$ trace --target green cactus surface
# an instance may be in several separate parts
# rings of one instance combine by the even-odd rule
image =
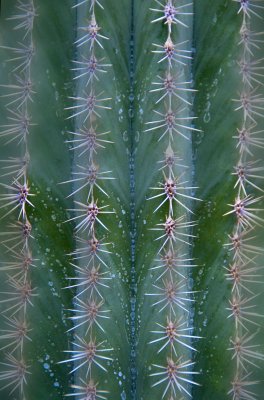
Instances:
[[[263,400],[264,332],[263,180],[264,174],[264,4],[261,0],[2,0],[0,6],[0,400],[57,400],[67,398],[81,400]]]

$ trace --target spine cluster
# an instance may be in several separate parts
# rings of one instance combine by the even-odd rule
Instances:
[[[184,176],[187,167],[182,164],[181,154],[177,153],[177,145],[182,141],[191,140],[191,133],[197,130],[191,124],[194,117],[190,116],[190,95],[193,91],[192,82],[185,79],[191,57],[191,51],[185,49],[186,41],[178,43],[174,42],[177,31],[188,29],[185,16],[192,15],[192,3],[179,5],[172,1],[161,2],[156,0],[158,8],[150,9],[159,15],[152,22],[163,21],[168,30],[167,37],[163,45],[154,44],[155,48],[154,52],[159,56],[158,62],[161,66],[162,74],[158,75],[151,91],[159,95],[155,104],[156,120],[147,123],[148,127],[145,132],[158,133],[158,141],[164,141],[165,158],[159,162],[162,179],[158,186],[151,188],[157,192],[150,199],[161,199],[154,211],[161,213],[166,208],[164,221],[152,230],[160,231],[160,235],[156,240],[161,242],[155,266],[150,269],[158,273],[155,280],[153,293],[149,293],[155,300],[153,304],[162,317],[163,323],[157,323],[157,328],[151,333],[156,336],[150,343],[159,343],[158,353],[164,356],[164,365],[152,365],[155,370],[151,375],[155,381],[152,387],[164,385],[162,397],[171,400],[178,399],[181,394],[191,396],[189,385],[196,384],[191,376],[198,373],[193,371],[193,363],[184,355],[195,350],[189,342],[198,337],[192,335],[193,328],[190,326],[189,309],[193,301],[193,291],[188,289],[187,281],[188,273],[193,265],[191,259],[181,251],[189,247],[192,236],[190,232],[194,224],[189,217],[192,212],[189,204],[194,200],[200,200],[193,196],[193,192],[196,188],[189,185]]]
[[[15,23],[14,30],[18,32],[21,38],[16,47],[1,46],[12,55],[6,60],[6,64],[12,66],[10,77],[11,83],[0,84],[1,96],[6,101],[7,123],[0,127],[0,133],[1,145],[6,147],[7,158],[0,160],[2,172],[0,185],[4,192],[0,196],[1,219],[8,217],[8,222],[0,237],[2,248],[1,252],[3,256],[0,265],[1,281],[5,281],[6,290],[0,293],[0,304],[4,321],[1,326],[0,337],[0,347],[6,356],[2,357],[0,377],[1,389],[10,389],[10,394],[16,398],[25,399],[24,390],[28,375],[30,374],[28,361],[25,355],[25,342],[30,340],[30,329],[28,309],[32,305],[33,298],[36,294],[31,282],[30,274],[35,262],[31,252],[32,229],[27,210],[32,204],[30,200],[31,194],[29,184],[28,173],[29,161],[28,138],[32,124],[30,113],[30,104],[33,100],[34,91],[31,76],[31,65],[34,54],[33,31],[33,26],[36,15],[33,0],[18,1],[16,8],[17,13],[7,19]],[[15,150],[16,154],[11,154],[10,149]]]
[[[71,373],[77,373],[76,384],[72,385],[74,393],[68,395],[78,398],[97,399],[105,399],[108,392],[102,388],[103,382],[98,378],[101,369],[107,378],[107,364],[113,360],[109,356],[112,350],[107,346],[106,333],[104,327],[104,321],[109,318],[109,310],[105,308],[104,292],[107,288],[110,279],[109,268],[104,259],[104,254],[110,253],[107,249],[108,243],[104,242],[105,233],[108,229],[102,220],[102,215],[112,213],[107,205],[103,205],[108,196],[104,188],[103,182],[111,178],[111,171],[102,171],[96,161],[98,153],[104,150],[107,144],[112,142],[107,139],[110,132],[100,132],[100,120],[105,109],[111,109],[108,105],[110,98],[106,98],[100,90],[100,76],[106,73],[110,65],[105,63],[103,42],[109,39],[101,34],[101,27],[97,24],[96,13],[99,8],[103,9],[102,4],[96,0],[85,0],[76,4],[74,8],[88,7],[88,24],[79,28],[81,33],[75,43],[77,50],[78,58],[73,69],[79,95],[70,98],[75,104],[66,108],[72,112],[69,118],[73,120],[76,128],[74,132],[70,132],[74,137],[68,141],[75,154],[75,165],[72,179],[64,183],[72,183],[73,190],[69,197],[73,196],[76,207],[70,210],[75,214],[68,221],[75,221],[75,236],[77,247],[71,255],[75,261],[72,265],[75,271],[75,276],[70,278],[71,284],[67,287],[76,290],[71,318],[74,326],[69,330],[74,332],[73,350],[66,351],[71,357],[61,362],[73,363]],[[98,198],[103,200],[102,204]]]
[[[228,313],[228,318],[234,322],[234,335],[230,340],[229,350],[235,365],[235,373],[231,383],[232,387],[228,393],[233,400],[249,399],[253,400],[257,398],[251,388],[258,383],[251,376],[259,360],[263,360],[264,356],[258,350],[259,346],[255,344],[254,338],[258,332],[258,318],[261,317],[255,310],[258,293],[257,286],[261,281],[260,267],[258,263],[258,255],[264,250],[254,244],[256,237],[254,231],[257,226],[263,225],[264,220],[257,214],[261,209],[255,206],[264,196],[256,196],[255,193],[263,191],[258,182],[264,177],[260,175],[264,168],[255,157],[256,150],[264,148],[264,140],[261,136],[262,132],[258,126],[258,121],[264,117],[264,99],[262,95],[263,85],[263,59],[257,59],[254,54],[258,52],[259,44],[263,42],[263,32],[254,32],[251,28],[255,19],[260,17],[264,12],[264,6],[257,0],[253,1],[245,0],[233,0],[239,4],[238,13],[242,15],[242,24],[240,30],[241,57],[238,63],[241,80],[241,90],[239,99],[233,99],[236,105],[235,110],[242,113],[241,125],[233,137],[236,141],[237,157],[237,163],[234,168],[235,183],[234,187],[237,192],[234,203],[229,205],[233,208],[225,215],[235,215],[236,221],[233,230],[230,234],[227,245],[230,250],[232,259],[230,265],[226,268],[226,279],[232,283],[232,291],[229,302]]]

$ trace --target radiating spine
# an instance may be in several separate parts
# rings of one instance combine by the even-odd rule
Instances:
[[[226,245],[231,255],[231,261],[229,266],[225,267],[227,280],[232,283],[232,292],[229,300],[228,317],[234,324],[234,335],[230,340],[230,345],[228,349],[235,366],[234,374],[228,394],[233,400],[250,399],[256,399],[253,388],[257,383],[251,376],[259,361],[264,360],[264,355],[258,351],[259,346],[251,343],[257,333],[256,329],[258,325],[257,320],[260,315],[254,310],[257,299],[253,287],[261,281],[260,266],[257,265],[257,257],[264,250],[254,244],[256,237],[254,233],[255,226],[262,226],[264,221],[258,214],[260,210],[258,204],[263,196],[255,196],[255,192],[264,192],[260,184],[264,167],[259,165],[259,161],[254,159],[254,152],[256,148],[263,148],[262,132],[258,127],[258,119],[264,116],[264,100],[262,96],[263,80],[263,59],[256,60],[254,54],[262,40],[263,32],[258,33],[251,31],[252,22],[255,18],[263,16],[264,8],[258,0],[252,1],[233,0],[239,4],[238,14],[242,14],[242,22],[240,33],[241,58],[238,62],[241,80],[241,91],[238,99],[234,99],[235,111],[241,112],[242,116],[241,125],[234,136],[236,143],[238,161],[232,174],[235,178],[234,188],[237,192],[234,202],[229,205],[232,209],[224,215],[235,215],[236,223]]]
[[[192,124],[194,117],[189,115],[190,95],[194,92],[191,81],[186,81],[186,68],[191,59],[191,51],[185,49],[186,42],[175,43],[174,38],[176,29],[188,29],[184,16],[192,15],[192,3],[178,3],[171,1],[161,2],[156,0],[157,8],[150,9],[159,15],[152,22],[163,21],[169,31],[164,45],[154,44],[155,48],[154,53],[158,54],[158,63],[166,63],[164,76],[158,75],[151,92],[159,94],[154,108],[159,107],[162,111],[154,109],[156,120],[147,123],[147,131],[157,136],[157,141],[166,141],[165,157],[161,162],[162,180],[157,187],[150,188],[157,192],[147,200],[160,199],[158,206],[154,209],[154,213],[166,207],[164,222],[152,229],[161,232],[156,240],[160,241],[158,256],[155,266],[150,269],[159,272],[153,285],[153,293],[147,293],[155,299],[152,304],[165,318],[162,324],[158,323],[152,333],[154,337],[149,344],[160,343],[158,353],[164,354],[164,365],[152,365],[155,370],[151,375],[154,380],[153,387],[161,385],[165,386],[161,397],[171,400],[178,398],[179,394],[191,396],[189,386],[197,384],[194,380],[193,362],[184,359],[184,349],[188,351],[196,351],[189,342],[198,338],[192,334],[193,330],[188,317],[190,308],[193,301],[193,291],[188,289],[187,281],[188,271],[194,266],[189,256],[181,253],[181,247],[189,245],[193,236],[190,232],[195,223],[189,219],[189,215],[193,213],[190,204],[193,200],[199,201],[192,193],[196,188],[183,178],[186,168],[175,146],[183,139],[190,140],[192,132],[198,131]]]
[[[0,349],[5,352],[5,359],[1,363],[1,371],[0,375],[1,389],[10,388],[10,395],[25,400],[25,385],[31,373],[25,351],[25,342],[29,340],[31,328],[27,308],[33,305],[33,298],[37,293],[31,282],[31,270],[35,265],[30,244],[33,237],[34,226],[32,229],[27,210],[32,204],[32,196],[28,174],[28,168],[30,161],[28,145],[28,135],[33,124],[30,114],[30,104],[33,100],[34,93],[34,84],[31,78],[31,64],[35,52],[33,38],[33,28],[36,12],[33,0],[18,1],[16,8],[17,13],[7,19],[16,24],[13,29],[18,31],[23,35],[16,47],[1,46],[12,55],[6,62],[12,66],[12,83],[0,85],[2,96],[6,101],[7,111],[9,115],[6,124],[0,127],[0,137],[6,145],[10,143],[17,143],[17,155],[13,155],[4,160],[0,160],[2,169],[1,184],[4,194],[0,194],[1,210],[5,212],[1,218],[8,217],[9,221],[6,226],[6,231],[0,234],[3,252],[10,258],[0,261],[1,279],[5,276],[7,290],[0,295],[5,324],[0,333]]]
[[[83,398],[83,394],[92,399],[106,399],[108,391],[101,388],[105,384],[96,378],[96,368],[107,373],[107,363],[112,362],[111,353],[113,349],[109,347],[104,324],[105,320],[109,318],[110,311],[106,309],[103,290],[109,288],[110,279],[109,268],[104,259],[104,253],[109,253],[106,246],[110,243],[104,243],[99,229],[108,233],[108,228],[103,221],[103,215],[113,213],[107,205],[101,205],[96,196],[107,199],[109,196],[104,189],[103,180],[115,179],[111,176],[111,171],[102,171],[96,162],[97,153],[106,147],[111,141],[107,139],[110,132],[100,132],[101,110],[111,110],[109,104],[110,98],[104,96],[103,92],[98,92],[98,83],[100,79],[100,75],[105,74],[110,65],[98,55],[104,51],[103,42],[109,39],[101,33],[101,28],[97,23],[96,11],[98,7],[103,8],[101,2],[94,0],[80,1],[73,8],[81,9],[89,4],[88,19],[88,24],[79,28],[81,33],[75,43],[80,56],[74,63],[74,72],[78,90],[82,94],[69,98],[76,103],[66,108],[71,113],[68,118],[73,120],[77,128],[74,132],[70,132],[74,137],[67,141],[78,156],[76,158],[83,160],[82,165],[77,165],[73,172],[73,178],[62,183],[71,183],[74,189],[70,194],[74,199],[75,209],[68,210],[75,214],[67,221],[75,221],[76,242],[78,247],[73,251],[72,256],[75,261],[71,263],[77,276],[71,278],[69,288],[73,288],[77,291],[74,300],[74,308],[69,310],[72,314],[70,318],[73,323],[72,327],[69,331],[76,331],[72,350],[66,351],[71,356],[62,362],[72,363],[71,373],[78,371],[76,382],[72,387],[74,392],[67,395]],[[105,337],[101,341],[99,337]],[[83,84],[84,89],[80,89]]]

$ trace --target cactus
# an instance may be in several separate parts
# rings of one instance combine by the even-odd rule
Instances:
[[[79,400],[114,399],[186,399],[260,399],[263,391],[261,369],[263,365],[263,210],[263,119],[264,115],[263,76],[263,30],[264,7],[260,0],[198,0],[194,2],[161,0],[79,0],[75,1],[3,0],[1,9],[0,66],[0,222],[0,380],[1,398],[22,400],[74,398]]]

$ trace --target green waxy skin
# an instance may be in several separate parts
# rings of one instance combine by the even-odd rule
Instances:
[[[153,53],[156,44],[163,46],[168,36],[168,26],[163,21],[151,22],[163,14],[149,10],[162,8],[155,0],[102,0],[94,6],[99,33],[109,39],[98,39],[104,48],[96,44],[98,59],[104,58],[107,73],[98,73],[99,80],[94,79],[92,88],[104,98],[112,98],[104,104],[112,109],[99,109],[100,118],[95,119],[99,132],[106,132],[104,148],[98,148],[93,160],[101,171],[110,171],[111,179],[100,180],[99,184],[108,197],[95,186],[93,199],[113,213],[98,215],[108,230],[96,223],[96,237],[104,243],[109,253],[100,253],[102,272],[108,272],[106,286],[99,288],[107,318],[98,320],[104,330],[95,326],[93,333],[97,343],[103,342],[102,348],[111,350],[103,355],[112,359],[97,359],[107,371],[95,364],[87,374],[87,364],[71,373],[83,360],[67,362],[78,348],[78,337],[88,341],[87,324],[75,327],[71,318],[79,313],[75,298],[83,287],[72,287],[80,276],[77,268],[86,268],[88,258],[75,259],[73,253],[79,246],[76,231],[78,208],[76,201],[86,204],[88,187],[72,195],[82,184],[71,181],[81,169],[89,166],[88,152],[80,157],[80,151],[72,148],[73,133],[81,129],[84,115],[70,118],[77,110],[67,108],[77,104],[72,98],[88,93],[87,76],[76,79],[75,62],[89,56],[90,42],[80,47],[73,43],[84,34],[82,28],[91,22],[90,0],[73,9],[73,1],[33,0],[37,14],[34,20],[33,37],[35,53],[30,67],[34,93],[28,106],[32,119],[28,140],[29,161],[28,178],[34,208],[27,206],[27,215],[32,225],[32,238],[29,242],[36,266],[30,269],[30,279],[35,295],[26,310],[30,341],[25,339],[22,354],[29,369],[22,395],[19,389],[11,393],[11,386],[3,389],[0,395],[5,400],[63,399],[70,393],[75,400],[150,400],[170,400],[191,398],[185,391],[165,390],[169,380],[154,386],[164,376],[150,376],[159,371],[155,365],[166,366],[166,358],[171,356],[169,346],[158,352],[164,342],[148,343],[159,337],[151,332],[161,329],[156,324],[165,325],[168,308],[160,311],[160,305],[152,306],[160,298],[149,295],[159,292],[154,285],[162,286],[162,279],[156,280],[161,272],[155,269],[162,240],[154,240],[164,233],[154,230],[169,214],[168,200],[154,213],[164,197],[148,199],[161,192],[151,188],[163,187],[164,179],[160,163],[168,146],[168,134],[159,141],[163,129],[145,132],[157,118],[154,110],[163,113],[168,103],[166,99],[156,103],[162,92],[151,92],[158,76],[165,77],[167,62],[158,63],[162,55]],[[237,63],[242,51],[238,44],[242,15],[237,13],[239,5],[230,0],[197,0],[186,9],[191,15],[178,16],[188,27],[172,24],[172,38],[175,43],[186,42],[184,49],[190,51],[193,59],[186,62],[186,67],[174,62],[172,72],[182,72],[182,81],[192,81],[184,87],[193,88],[198,92],[184,92],[183,96],[190,104],[181,116],[198,117],[185,123],[201,131],[182,130],[189,140],[175,134],[171,145],[186,167],[176,167],[176,173],[193,188],[191,195],[202,200],[181,199],[191,212],[174,202],[174,217],[185,215],[186,221],[194,221],[194,225],[184,230],[191,245],[176,242],[177,249],[196,267],[184,268],[184,291],[188,291],[187,311],[176,307],[177,316],[194,329],[186,333],[203,338],[181,340],[198,351],[176,344],[177,357],[196,363],[187,370],[200,374],[184,376],[200,386],[180,382],[195,400],[227,400],[233,398],[228,394],[236,369],[236,363],[228,349],[235,330],[234,320],[227,318],[232,286],[224,277],[231,257],[224,245],[236,221],[235,216],[223,216],[230,208],[237,193],[234,189],[235,178],[231,174],[239,156],[234,136],[241,125],[242,113],[234,111],[235,105],[232,99],[237,99],[241,90],[241,78]],[[16,2],[3,0],[0,21],[0,45],[14,47],[23,40],[23,29],[13,30],[16,22],[5,19],[17,13]],[[13,258],[2,243],[0,250],[0,337],[7,328],[5,317],[8,305],[5,293],[9,291],[8,274],[2,266]],[[0,51],[0,84],[12,84],[14,80],[10,51],[3,47]],[[0,160],[23,155],[22,145],[15,142],[5,145],[5,138],[0,137]],[[260,368],[250,367],[250,380],[259,381],[251,390],[261,399],[263,389],[261,362],[257,362]],[[96,398],[84,394],[74,396],[74,385],[88,384],[90,378],[98,385]],[[1,230],[4,234],[17,219],[18,209],[4,218],[10,207],[0,208]],[[261,346],[256,350],[261,353],[263,346],[263,317],[255,318],[259,326],[250,325],[250,332],[259,331],[250,343]],[[1,349],[8,342],[0,339],[0,389],[10,381],[4,378],[7,349]],[[261,294],[251,303],[256,305],[254,312],[262,315],[263,297],[260,284],[249,283],[252,293]],[[0,97],[0,126],[7,124],[6,97]],[[263,230],[262,226],[254,228],[255,246],[263,246]],[[252,24],[255,32],[262,32],[262,21],[252,15]],[[254,152],[254,159],[263,161],[263,149],[257,148]],[[0,183],[11,185],[13,176],[0,177]],[[263,43],[253,56],[259,60],[263,53]],[[80,230],[77,235],[86,240],[89,232]],[[257,266],[263,265],[263,254],[256,257]],[[263,129],[263,118],[258,118],[258,130]],[[6,194],[6,189],[0,185],[0,194]],[[184,106],[179,98],[173,105]],[[1,93],[6,94],[4,87],[0,87]],[[263,201],[256,206],[263,209]],[[254,196],[262,195],[252,190]],[[179,6],[188,2],[181,0]],[[256,184],[262,187],[260,179]]]

